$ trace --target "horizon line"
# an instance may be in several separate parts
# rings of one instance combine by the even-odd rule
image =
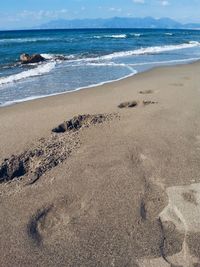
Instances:
[[[183,29],[189,30],[187,29],[194,30],[199,30],[200,28],[200,22],[182,22],[173,18],[167,17],[161,17],[157,18],[152,16],[136,17],[112,16],[114,17],[102,18],[103,17],[92,18],[80,18],[66,19],[60,18],[52,20],[50,20],[37,26],[31,26],[27,28],[22,27],[14,28],[0,28],[0,31],[13,31],[38,30],[62,30],[66,29],[66,30],[87,29],[168,29],[175,30],[178,28],[162,27],[156,27],[158,26],[153,27],[149,26],[145,27],[114,27],[116,26],[110,27],[82,27],[80,26],[72,28],[70,27],[63,27],[47,28],[45,29],[45,26],[53,22],[64,21],[68,22],[69,21],[82,21],[86,20],[90,21],[97,20],[102,20],[123,19],[130,19],[128,20],[135,19],[142,19],[140,20],[147,19],[152,19],[156,21],[167,19],[174,21],[176,23],[180,24],[180,28],[177,29]],[[198,27],[185,28],[183,27],[191,24],[198,25],[199,25],[199,29]]]

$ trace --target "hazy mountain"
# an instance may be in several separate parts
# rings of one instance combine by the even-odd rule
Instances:
[[[176,21],[169,18],[167,18],[155,19],[151,17],[139,18],[131,18],[113,17],[115,18],[105,19],[83,19],[65,20],[63,19],[51,21],[45,24],[39,26],[34,28],[41,29],[58,29],[91,28],[163,28],[170,29],[191,28],[199,28],[200,30],[200,24],[194,24],[196,23],[188,24],[182,24]]]

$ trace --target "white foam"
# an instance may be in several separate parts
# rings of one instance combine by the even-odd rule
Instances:
[[[174,60],[162,61],[146,62],[139,63],[129,64],[129,66],[141,66],[146,65],[165,64],[169,64],[176,63],[174,64],[178,63],[176,64],[180,63],[193,62],[199,60],[200,60],[200,58],[188,58],[186,59],[180,59]]]
[[[142,48],[134,50],[127,51],[117,52],[102,56],[92,58],[81,58],[67,61],[70,62],[87,62],[103,60],[111,60],[115,58],[127,57],[129,56],[151,54],[159,54],[159,53],[171,51],[176,50],[187,49],[200,46],[200,42],[194,41],[190,41],[190,42],[177,45],[170,45],[158,46]]]
[[[190,41],[189,44],[196,46],[200,46],[200,43],[197,41]]]
[[[55,39],[51,38],[11,38],[9,39],[0,39],[0,43],[24,43],[31,42],[46,41],[50,41]]]
[[[67,60],[71,60],[75,59],[75,55],[72,54],[70,55],[54,54],[50,54],[44,53],[40,55],[45,58],[47,60],[52,60],[50,61],[56,60],[58,63],[58,61]]]
[[[38,76],[45,74],[49,72],[55,67],[56,63],[54,62],[50,62],[48,63],[42,64],[35,68],[30,70],[24,71],[20,73],[12,75],[6,77],[0,78],[0,85],[8,84],[11,83],[19,81],[23,79],[31,77]]]
[[[49,54],[45,53],[40,55],[42,56],[42,57],[48,60],[51,60],[55,58],[55,55],[53,54]]]
[[[172,36],[173,36],[173,33],[165,33],[165,35]]]
[[[122,57],[125,57],[133,55],[138,55],[151,54],[155,54],[169,51],[178,50],[184,49],[191,48],[198,46],[200,46],[200,43],[195,41],[191,41],[191,42],[178,45],[170,45],[158,46],[143,48],[138,49],[129,51],[120,52],[116,52],[112,54],[106,55],[99,58],[104,59],[110,59]]]
[[[136,33],[132,34],[136,37],[140,37],[142,35],[138,33]]]
[[[125,34],[120,34],[118,35],[107,35],[107,37],[112,38],[125,38],[128,36]]]
[[[78,66],[83,65],[81,66],[112,66],[121,67],[125,67],[128,65],[123,63],[106,62],[99,63],[98,61],[98,63],[94,62],[86,62],[88,63],[79,64]],[[77,66],[77,65],[69,65],[72,66]]]
[[[129,68],[130,67],[134,67],[148,65],[155,65],[160,64],[158,65],[167,64],[179,64],[183,63],[192,62],[199,60],[200,60],[200,56],[199,58],[195,57],[196,58],[190,58],[173,60],[159,61],[145,62],[131,63],[127,64],[123,63],[116,63],[111,61],[99,62],[84,62],[80,60],[76,60],[78,61],[78,64],[70,64],[70,67],[85,66],[98,66],[102,67],[106,66],[117,67],[125,67]]]
[[[75,89],[62,92],[55,93],[51,94],[37,96],[27,97],[22,99],[10,101],[8,101],[2,104],[0,102],[0,107],[3,107],[8,106],[14,104],[15,104],[32,100],[49,97],[63,94],[70,93],[81,90],[86,89],[88,89],[100,86],[114,82],[120,81],[130,77],[138,73],[137,71],[132,68],[131,67],[132,73],[129,74],[120,78],[106,81],[95,84],[91,84],[91,85],[80,87]]]
[[[115,34],[111,35],[105,35],[99,36],[95,36],[93,37],[97,39],[106,38],[125,38],[128,36],[125,34]]]

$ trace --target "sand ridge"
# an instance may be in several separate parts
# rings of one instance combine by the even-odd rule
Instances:
[[[117,116],[117,114],[106,114],[91,115],[88,114],[84,115],[80,115],[69,120],[61,124],[57,127],[52,129],[52,133],[53,132],[57,134],[51,134],[50,137],[40,139],[35,146],[35,147],[18,155],[12,155],[9,159],[5,159],[0,166],[0,182],[5,182],[25,176],[29,176],[27,184],[31,185],[37,181],[45,172],[55,167],[67,159],[70,155],[76,148],[80,146],[80,142],[78,134],[79,130],[84,127],[87,127],[108,121]],[[67,134],[62,134],[58,135],[59,133],[63,133],[67,131]]]

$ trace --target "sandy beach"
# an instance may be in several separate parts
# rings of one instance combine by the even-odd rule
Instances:
[[[192,64],[154,69],[120,81],[78,91],[31,101],[0,108],[0,267],[34,266],[91,266],[176,267],[200,267],[200,109],[200,61]]]

